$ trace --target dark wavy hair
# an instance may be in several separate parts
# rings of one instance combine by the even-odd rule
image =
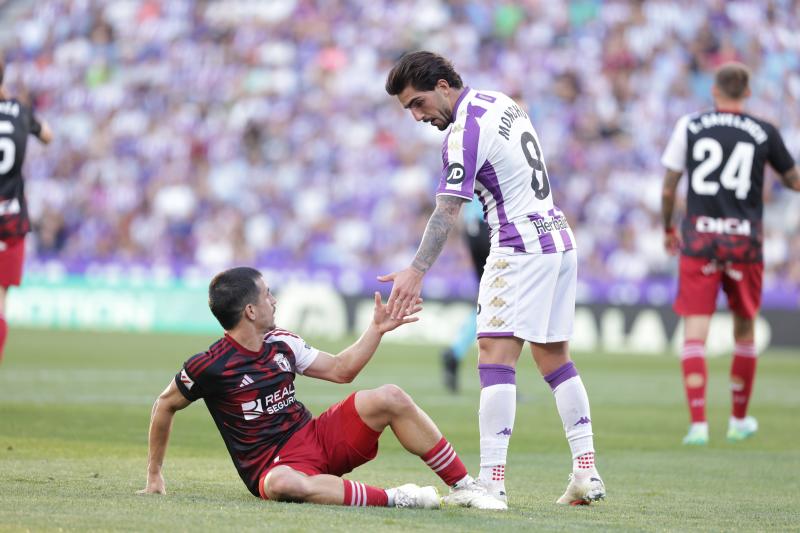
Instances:
[[[459,89],[463,87],[463,83],[459,74],[455,71],[451,62],[438,54],[426,51],[417,51],[405,54],[401,57],[388,74],[385,86],[387,93],[393,96],[397,95],[410,85],[418,91],[432,91],[439,79],[445,79],[452,88]]]
[[[258,270],[248,267],[236,267],[217,274],[210,282],[208,296],[208,302],[210,310],[224,329],[229,330],[233,328],[240,322],[244,308],[249,304],[255,304],[259,296],[259,290],[256,282],[262,275]]]

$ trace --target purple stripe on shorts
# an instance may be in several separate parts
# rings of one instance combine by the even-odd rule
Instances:
[[[568,379],[578,376],[578,373],[572,361],[570,361],[544,377],[545,380],[550,386],[554,391],[556,387]]]
[[[515,384],[515,369],[509,366],[497,364],[479,364],[478,366],[481,388],[485,388],[493,385],[504,384]]]
[[[480,332],[477,334],[477,338],[490,337],[514,337],[514,332]]]
[[[522,238],[515,226],[508,221],[504,206],[504,200],[497,176],[495,170],[488,159],[477,174],[477,179],[489,192],[495,200],[499,226],[499,245],[504,246],[513,247],[516,252],[526,252]]]

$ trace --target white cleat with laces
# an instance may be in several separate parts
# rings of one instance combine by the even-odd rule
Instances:
[[[592,502],[605,499],[606,494],[605,485],[595,469],[586,474],[578,475],[570,474],[568,487],[565,492],[555,503],[564,505],[588,505]]]
[[[450,494],[443,498],[443,503],[452,506],[468,507],[477,509],[490,510],[508,510],[508,504],[498,499],[497,499],[487,492],[486,488],[470,477],[450,488]]]
[[[436,488],[432,486],[427,486],[421,487],[415,484],[410,483],[395,488],[394,503],[397,508],[439,509],[441,506],[441,499]]]

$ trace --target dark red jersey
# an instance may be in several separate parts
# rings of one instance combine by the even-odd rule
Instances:
[[[22,166],[26,151],[28,134],[39,135],[42,127],[34,116],[32,110],[15,99],[0,100],[0,240],[7,240],[25,235],[30,229],[27,207],[25,199]]]
[[[280,449],[292,435],[312,419],[312,415],[302,403],[296,400],[294,382],[296,373],[302,373],[314,360],[319,352],[292,333],[275,329],[266,336],[260,353],[249,351],[227,335],[213,344],[207,351],[196,355],[187,360],[175,379],[177,387],[188,400],[193,401],[202,398],[214,420],[240,476],[252,493],[257,496],[259,476],[276,457]]]
[[[717,110],[684,116],[678,122],[662,158],[662,163],[671,170],[688,172],[687,212],[682,224],[683,255],[736,262],[762,262],[762,226],[764,169],[767,162],[780,174],[789,170],[795,165],[778,130],[771,124],[747,114]]]

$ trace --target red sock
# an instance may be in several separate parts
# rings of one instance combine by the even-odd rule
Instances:
[[[344,496],[343,505],[348,506],[388,506],[388,496],[384,489],[367,485],[359,482],[343,479],[344,489]]]
[[[443,436],[438,443],[429,451],[420,458],[443,480],[446,485],[453,486],[467,475],[467,471],[464,465],[448,441]]]
[[[3,352],[6,339],[7,335],[7,323],[4,316],[0,315],[0,362],[2,362],[3,356]]]
[[[747,342],[737,342],[735,346],[730,378],[731,382],[732,398],[732,415],[737,418],[744,418],[746,415],[754,380],[757,363],[757,353],[753,341]]]
[[[686,340],[681,354],[684,385],[692,423],[706,422],[705,410],[705,397],[707,377],[707,371],[705,357],[704,342],[697,340]]]

